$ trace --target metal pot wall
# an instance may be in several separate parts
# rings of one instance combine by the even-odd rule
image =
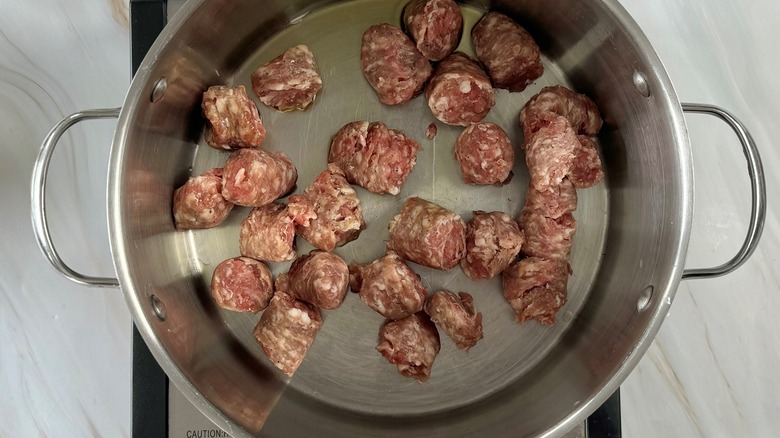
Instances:
[[[137,72],[121,110],[95,110],[74,114],[54,128],[43,144],[33,175],[33,222],[39,243],[51,263],[67,277],[82,284],[122,288],[139,330],[172,382],[211,419],[234,436],[261,433],[268,436],[385,436],[392,433],[430,437],[562,435],[596,409],[622,382],[646,350],[668,312],[680,278],[721,276],[737,268],[752,254],[764,223],[765,189],[760,157],[745,127],[726,111],[711,106],[680,104],[660,60],[634,22],[615,0],[547,1],[520,0],[463,4],[466,29],[461,49],[471,51],[467,32],[485,9],[504,11],[528,28],[543,48],[548,73],[524,94],[500,94],[490,117],[507,129],[514,142],[521,141],[517,115],[524,102],[543,85],[563,83],[594,98],[606,123],[599,140],[608,178],[600,186],[581,192],[568,301],[553,329],[531,324],[516,326],[497,282],[467,282],[460,272],[441,273],[418,269],[432,289],[449,285],[472,292],[485,318],[485,340],[467,355],[443,347],[429,383],[423,385],[401,379],[373,350],[381,319],[354,299],[326,315],[323,329],[297,374],[289,381],[270,365],[250,335],[258,316],[221,312],[211,300],[208,288],[211,272],[220,260],[237,255],[237,226],[245,214],[236,211],[220,229],[192,232],[175,231],[170,211],[172,191],[190,175],[221,165],[227,155],[204,146],[199,96],[210,85],[221,83],[247,84],[251,70],[293,44],[309,43],[323,71],[324,90],[312,110],[282,115],[260,107],[269,135],[268,148],[285,150],[299,167],[299,186],[305,187],[324,166],[330,136],[344,123],[358,119],[381,120],[419,139],[431,118],[420,99],[392,109],[378,103],[356,66],[361,32],[371,24],[385,21],[398,25],[404,1],[311,1],[191,0],[164,30]],[[74,123],[90,118],[119,116],[112,150],[107,194],[111,243],[118,279],[88,277],[72,270],[59,258],[49,236],[45,213],[46,171],[58,138]],[[713,269],[683,270],[693,207],[693,175],[684,111],[712,113],[733,127],[744,148],[752,185],[753,210],[747,237],[739,253],[730,262]],[[412,176],[399,197],[378,197],[359,192],[370,227],[352,247],[344,247],[343,257],[363,263],[382,254],[383,227],[408,196],[421,195],[454,209],[520,211],[528,178],[520,157],[513,183],[489,193],[461,185],[450,152],[459,130],[443,126],[434,143],[425,143]]]

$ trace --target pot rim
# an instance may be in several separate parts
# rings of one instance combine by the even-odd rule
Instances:
[[[175,36],[192,14],[209,0],[191,0],[184,4],[154,42],[133,78],[120,113],[109,159],[109,175],[107,193],[109,240],[116,272],[135,325],[155,358],[168,377],[185,397],[213,422],[232,436],[250,436],[243,428],[239,427],[204,397],[179,369],[156,337],[150,321],[153,316],[147,300],[139,296],[129,269],[123,232],[125,225],[122,215],[121,195],[123,175],[120,171],[127,146],[126,139],[129,129],[128,124],[140,99],[145,98],[154,64],[159,54]],[[693,175],[691,149],[682,107],[662,61],[637,23],[617,0],[598,0],[605,6],[644,56],[651,73],[661,86],[653,96],[661,101],[674,127],[673,135],[678,152],[681,184],[681,207],[676,229],[679,235],[672,262],[672,276],[662,285],[656,285],[656,293],[660,293],[658,304],[638,341],[617,370],[587,402],[581,404],[540,436],[561,436],[583,421],[612,395],[636,366],[652,342],[668,312],[682,276],[689,241],[693,209]]]

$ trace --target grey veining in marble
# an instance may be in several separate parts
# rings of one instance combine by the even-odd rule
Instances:
[[[0,5],[0,243],[0,395],[0,436],[130,436],[130,318],[120,292],[79,287],[60,277],[46,263],[34,244],[29,217],[29,181],[34,157],[46,131],[63,116],[84,108],[120,106],[130,81],[127,0],[1,0]],[[773,0],[622,0],[664,60],[681,100],[717,104],[732,111],[748,125],[761,150],[767,174],[769,209],[763,239],[753,258],[735,273],[716,280],[683,282],[661,332],[638,367],[622,386],[623,430],[627,437],[689,436],[775,436],[780,427],[780,328],[775,319],[780,310],[779,240],[778,225],[780,149],[775,144],[778,130],[780,91],[776,78],[780,65],[776,43],[780,36],[780,2]],[[113,123],[104,121],[83,123],[70,132],[56,153],[48,189],[54,239],[64,258],[77,269],[96,275],[113,275],[106,233],[105,180]],[[721,122],[701,116],[690,116],[689,123],[695,161],[696,203],[688,265],[703,266],[723,262],[739,248],[749,216],[749,186],[742,154],[736,139]]]
[[[52,125],[66,114],[83,108],[115,105],[121,102],[129,81],[128,32],[113,19],[110,2],[49,0],[36,2],[5,0],[0,3],[0,197],[3,206],[0,218],[0,385],[3,389],[0,399],[0,436],[130,436],[130,319],[120,292],[86,289],[65,281],[47,265],[34,243],[29,216],[29,187],[32,164],[41,140]],[[73,129],[55,155],[49,192],[53,236],[64,257],[78,269],[112,276],[113,272],[106,233],[105,192],[106,165],[113,128],[112,123],[98,122]],[[125,7],[120,4],[114,15],[120,18]]]

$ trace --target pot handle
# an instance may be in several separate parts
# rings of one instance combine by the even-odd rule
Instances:
[[[101,287],[118,287],[119,283],[116,278],[98,277],[84,275],[73,270],[62,260],[54,246],[51,237],[46,216],[45,189],[49,165],[55,148],[62,135],[73,125],[84,120],[107,118],[118,118],[121,108],[112,108],[110,109],[98,109],[88,110],[72,114],[59,122],[46,136],[34,164],[31,189],[31,216],[34,233],[39,247],[51,265],[65,277],[77,283],[88,286]]]
[[[729,261],[719,266],[712,268],[685,269],[682,275],[682,279],[705,279],[718,277],[729,273],[737,269],[752,255],[756,248],[764,228],[766,212],[766,185],[762,162],[758,150],[752,137],[746,127],[734,115],[722,108],[713,105],[685,103],[681,105],[684,112],[705,114],[717,117],[725,122],[733,129],[741,143],[747,162],[752,194],[752,202],[751,215],[747,235],[737,254]]]

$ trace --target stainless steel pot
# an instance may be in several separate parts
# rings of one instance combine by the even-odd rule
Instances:
[[[401,433],[414,436],[495,436],[562,435],[596,409],[621,383],[647,349],[669,309],[680,278],[709,278],[733,271],[751,255],[762,232],[765,213],[765,182],[758,152],[746,128],[728,112],[712,106],[679,103],[661,62],[635,23],[615,0],[474,2],[462,5],[467,31],[486,9],[500,10],[516,18],[534,34],[545,53],[546,75],[524,93],[500,93],[489,119],[507,128],[514,142],[521,141],[516,117],[524,102],[542,86],[559,82],[593,97],[604,114],[605,126],[599,138],[608,180],[581,193],[568,302],[554,328],[514,324],[497,282],[470,282],[459,270],[443,273],[416,267],[431,289],[448,288],[472,292],[485,318],[485,339],[467,354],[455,350],[446,338],[429,383],[423,385],[401,378],[373,349],[381,319],[351,296],[339,310],[327,312],[323,329],[295,377],[288,381],[270,365],[250,335],[258,317],[217,310],[207,289],[212,269],[222,259],[237,255],[237,227],[247,210],[236,210],[220,229],[177,233],[170,212],[172,190],[188,176],[221,164],[227,155],[204,145],[199,103],[202,90],[215,83],[248,84],[251,70],[296,43],[310,44],[323,71],[324,89],[311,111],[282,114],[260,107],[269,135],[267,148],[285,150],[297,164],[302,188],[324,167],[331,134],[351,120],[382,120],[420,140],[431,118],[420,98],[399,107],[381,106],[360,74],[357,61],[361,32],[373,22],[398,23],[404,1],[311,1],[191,0],[163,31],[136,74],[121,110],[93,110],[71,115],[54,128],[44,142],[34,170],[32,190],[33,224],[40,246],[54,267],[72,280],[85,285],[122,288],[138,328],[171,381],[210,418],[234,436],[261,433],[268,436],[379,436]],[[59,137],[74,123],[91,118],[119,117],[111,155],[107,198],[111,242],[118,279],[88,277],[70,269],[57,255],[47,228],[44,194],[48,164]],[[712,269],[683,270],[693,206],[693,178],[690,151],[683,111],[717,115],[734,129],[745,151],[752,187],[752,215],[745,243],[732,261]],[[459,129],[442,126],[434,142],[424,142],[418,163],[400,197],[378,196],[359,191],[369,226],[360,239],[338,250],[348,261],[366,262],[382,254],[385,225],[407,196],[420,195],[468,215],[474,209],[519,212],[529,176],[519,158],[512,183],[502,188],[468,187],[460,183],[451,149]],[[473,51],[466,36],[459,49]],[[276,264],[272,270],[282,273],[288,265]]]

